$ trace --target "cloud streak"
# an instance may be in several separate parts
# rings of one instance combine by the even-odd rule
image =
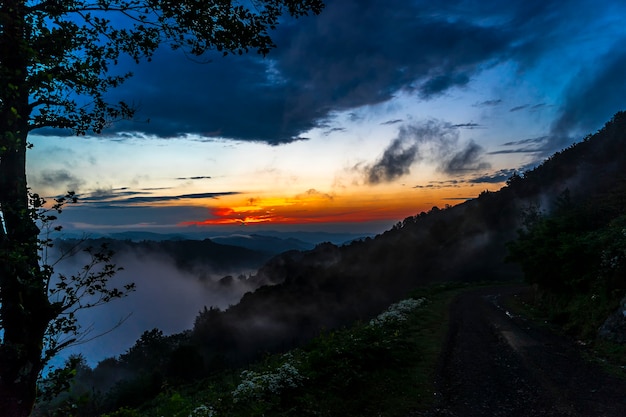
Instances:
[[[198,193],[174,195],[153,195],[144,191],[134,191],[121,188],[122,189],[98,190],[90,193],[79,195],[79,202],[83,204],[114,204],[118,205],[137,204],[145,204],[161,202],[168,202],[192,199],[216,199],[223,196],[237,195],[241,193],[235,191]]]

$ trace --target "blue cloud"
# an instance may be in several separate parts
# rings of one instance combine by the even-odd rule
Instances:
[[[208,64],[200,64],[185,58],[182,52],[161,48],[150,64],[120,64],[119,72],[132,71],[136,74],[122,87],[108,94],[112,100],[124,100],[138,107],[136,120],[116,123],[108,132],[113,133],[138,131],[163,137],[195,134],[263,142],[276,145],[302,139],[305,132],[314,127],[323,127],[325,119],[336,112],[384,102],[402,90],[424,101],[439,96],[452,88],[465,86],[480,72],[501,62],[514,62],[520,72],[532,67],[554,49],[575,41],[575,33],[589,31],[606,10],[587,0],[565,2],[558,0],[465,1],[447,0],[436,2],[421,0],[331,0],[321,15],[286,21],[273,33],[278,47],[265,59],[253,54],[237,57],[206,56]],[[580,116],[579,127],[594,126],[597,119],[606,120],[617,105],[623,105],[620,92],[609,89],[620,81],[617,76],[623,68],[622,55],[594,61],[595,77],[583,85],[572,87],[554,131],[563,130]],[[584,113],[572,106],[575,99],[599,95],[602,90],[609,105]],[[495,106],[502,103],[502,98],[482,101],[476,106]],[[512,107],[518,111],[530,105]]]

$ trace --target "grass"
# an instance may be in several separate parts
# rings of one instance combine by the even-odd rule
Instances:
[[[427,410],[433,405],[434,394],[433,382],[448,326],[448,307],[453,297],[470,287],[462,284],[447,284],[419,289],[410,295],[412,300],[426,300],[397,321],[397,311],[385,314],[390,320],[380,323],[356,323],[351,327],[324,333],[305,346],[280,355],[272,355],[244,370],[224,372],[192,385],[166,389],[154,400],[136,409],[124,409],[107,415],[111,417],[130,417],[157,416],[169,417],[266,416],[359,416],[368,415],[384,417],[404,416],[409,413]]]

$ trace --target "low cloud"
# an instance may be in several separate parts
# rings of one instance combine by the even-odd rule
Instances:
[[[470,141],[462,150],[454,154],[442,167],[443,172],[450,174],[456,174],[471,171],[482,170],[490,168],[490,164],[482,161],[481,158],[484,153],[484,149],[479,145],[472,141]]]
[[[418,157],[418,149],[417,144],[406,140],[401,133],[401,136],[393,140],[387,148],[380,159],[366,170],[366,179],[369,184],[377,184],[383,182],[390,182],[401,176],[408,174],[411,166]]]
[[[238,302],[244,293],[255,289],[256,285],[249,281],[236,279],[240,274],[248,275],[254,271],[245,268],[228,271],[217,270],[208,263],[195,265],[193,268],[181,269],[169,253],[151,250],[123,248],[115,254],[113,261],[124,269],[116,274],[110,281],[110,285],[119,286],[133,281],[136,285],[136,291],[131,293],[125,298],[113,301],[100,307],[83,311],[79,315],[80,324],[84,328],[94,327],[86,339],[110,331],[121,319],[128,318],[119,328],[93,341],[64,352],[64,356],[78,352],[84,354],[91,364],[106,357],[117,356],[130,348],[144,331],[156,328],[163,330],[165,334],[171,334],[192,328],[196,315],[206,306],[214,306],[223,309]],[[68,259],[56,267],[58,273],[72,274],[79,270],[89,259],[80,252],[77,256]],[[228,274],[235,276],[226,283],[220,280]]]
[[[626,84],[623,79],[626,72],[626,50],[624,50],[624,40],[620,40],[606,55],[603,59],[599,59],[573,79],[566,96],[565,101],[561,107],[557,118],[551,128],[548,153],[559,150],[568,143],[582,140],[584,135],[591,134],[597,130],[618,111],[626,109]],[[596,62],[603,64],[596,66]]]
[[[410,173],[410,169],[413,164],[425,160],[438,163],[441,171],[447,174],[454,174],[488,168],[489,164],[482,161],[483,148],[479,145],[472,141],[465,145],[461,150],[457,150],[459,146],[459,126],[438,120],[429,120],[429,121],[402,126],[399,130],[398,136],[392,140],[379,159],[375,163],[362,167],[366,183],[375,184],[392,181]]]
[[[44,170],[32,180],[32,187],[38,189],[44,189],[48,188],[55,189],[64,189],[67,191],[78,191],[84,183],[84,181],[63,168],[57,170]]]

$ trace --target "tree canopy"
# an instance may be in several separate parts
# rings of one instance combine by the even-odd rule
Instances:
[[[44,350],[43,341],[47,335],[71,330],[72,326],[56,327],[59,315],[67,311],[64,296],[77,296],[76,277],[66,277],[62,287],[49,286],[53,271],[50,265],[42,265],[39,251],[46,242],[40,239],[41,210],[47,210],[39,196],[30,194],[26,177],[26,156],[29,132],[38,129],[61,128],[77,134],[99,133],[113,121],[132,117],[136,110],[125,102],[107,102],[107,92],[122,83],[133,74],[119,70],[122,60],[149,61],[158,48],[164,46],[183,50],[187,55],[198,56],[213,51],[226,55],[247,53],[252,50],[265,55],[275,46],[271,34],[285,14],[295,17],[320,13],[323,7],[322,0],[38,0],[4,0],[0,5],[0,335],[0,410],[7,416],[27,416],[36,398],[36,380],[51,352]],[[89,288],[99,294],[105,302],[121,294],[106,286],[108,278],[112,275],[106,252],[97,252],[95,261],[104,264],[99,276],[82,283],[82,289]]]

